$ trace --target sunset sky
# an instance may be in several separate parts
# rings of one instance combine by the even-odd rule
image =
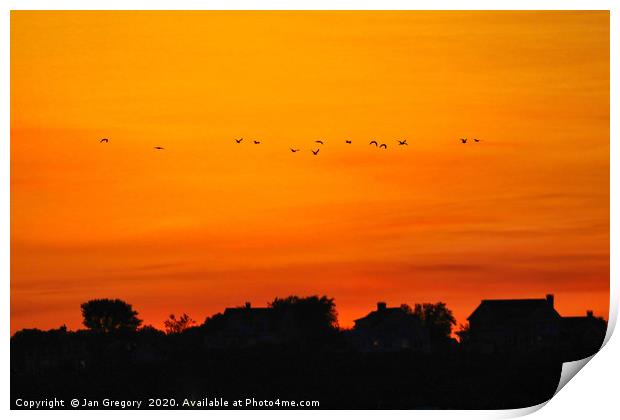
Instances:
[[[560,315],[579,315],[590,309],[607,318],[609,291],[609,18],[608,12],[34,12],[11,12],[11,328],[81,327],[80,303],[92,298],[118,297],[131,303],[146,323],[159,327],[170,313],[186,312],[196,320],[248,301],[261,307],[276,296],[324,294],[335,298],[342,327],[372,310],[379,299],[390,304],[445,301],[462,324],[483,298],[541,297],[552,292]],[[372,137],[389,145],[386,151],[367,145]],[[326,141],[317,157],[310,152],[318,138]],[[481,143],[460,144],[459,137],[480,138]],[[409,146],[396,146],[399,138],[407,138]]]

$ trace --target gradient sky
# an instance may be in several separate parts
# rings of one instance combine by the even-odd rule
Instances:
[[[609,295],[609,18],[608,12],[11,12],[11,332],[27,327],[80,327],[80,303],[96,297],[118,297],[132,303],[146,323],[160,327],[168,314],[186,312],[196,320],[247,301],[261,307],[275,296],[321,294],[334,296],[343,327],[369,312],[380,299],[390,304],[445,301],[462,323],[483,298],[541,297],[552,292],[562,315],[583,315],[588,308],[607,318]],[[390,145],[386,152],[367,146],[372,137]],[[309,151],[317,138],[327,141],[316,158]],[[461,145],[459,137],[482,138],[482,143]],[[408,138],[409,147],[396,147],[397,138]],[[303,150],[293,155],[289,145]],[[238,146],[234,137],[247,139]]]

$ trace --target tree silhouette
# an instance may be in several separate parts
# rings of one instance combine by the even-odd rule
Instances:
[[[283,331],[286,335],[313,337],[320,336],[336,330],[338,326],[337,321],[337,314],[333,298],[315,296],[305,297],[291,296],[284,298],[276,298],[268,304],[274,311],[274,315],[280,324]]]
[[[438,302],[434,304],[430,303],[415,304],[414,315],[418,317],[422,323],[429,331],[431,342],[438,343],[444,342],[449,340],[452,331],[452,327],[457,324],[451,310],[447,308],[446,304],[442,302]]]
[[[131,305],[119,299],[94,299],[82,304],[81,308],[83,319],[83,324],[88,328],[94,331],[107,333],[124,330],[135,331],[143,321],[137,318],[138,313],[134,311]]]
[[[413,315],[413,310],[410,305],[404,303],[400,305],[400,309],[405,313],[409,315]]]
[[[469,323],[465,323],[467,324],[461,324],[459,325],[459,329],[455,333],[459,338],[459,343],[462,344],[468,344],[469,341],[471,336],[470,333],[470,327]]]
[[[164,321],[165,330],[167,334],[177,334],[182,332],[186,330],[196,324],[195,320],[194,320],[185,313],[184,313],[177,319],[174,314],[171,314],[168,319]]]

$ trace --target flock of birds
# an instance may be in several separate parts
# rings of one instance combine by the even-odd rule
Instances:
[[[385,143],[380,143],[376,140],[371,140],[369,144],[370,146],[374,146],[379,149],[383,149],[386,150],[389,146]],[[312,148],[310,149],[315,157],[320,153],[320,147],[317,145],[317,149]],[[398,146],[408,146],[407,140],[405,139],[403,140],[398,140]],[[291,147],[290,150],[293,154],[301,151],[301,149]],[[244,140],[244,138],[236,138],[235,140],[236,144],[241,144]],[[460,138],[461,144],[467,144],[469,138]],[[99,143],[109,143],[109,138],[102,138]],[[326,141],[322,140],[316,140],[315,143],[317,144],[324,145]],[[156,150],[166,150],[161,146],[154,146],[153,148]],[[262,142],[258,140],[252,140],[253,144],[258,145]],[[479,143],[481,140],[477,138],[472,139],[475,143]],[[345,144],[352,144],[352,140],[345,140]]]
[[[461,143],[466,144],[468,140],[467,138],[461,138]],[[477,143],[481,141],[480,139],[474,138],[473,141]]]

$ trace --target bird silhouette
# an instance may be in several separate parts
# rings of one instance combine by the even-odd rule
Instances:
[[[322,145],[325,143],[321,140],[316,140],[315,143],[318,143]]]
[[[480,142],[480,139],[474,138],[474,142]]]
[[[348,144],[352,144],[352,141],[350,140],[345,140],[345,143]]]
[[[107,143],[110,141],[106,138],[104,138],[100,140],[100,143]]]
[[[381,148],[387,149],[387,145],[386,144],[382,144],[378,147]]]
[[[317,151],[312,150],[313,155],[316,155],[314,156],[318,155],[318,154],[320,150],[320,149],[315,150]]]
[[[154,149],[160,150],[164,150],[164,147],[159,146],[155,146]]]
[[[467,143],[467,138],[462,138],[460,139],[463,144]]]
[[[398,143],[399,141],[399,145],[404,145],[408,146],[407,140],[404,140],[400,141],[399,139]]]
[[[259,144],[262,142],[255,140],[252,142],[255,144]]]
[[[372,140],[369,144],[370,145],[375,144],[373,145],[378,146],[378,144],[376,140]]]
[[[238,144],[242,142],[243,140],[243,138],[238,138],[240,139],[235,139],[236,143]]]
[[[301,150],[299,149],[298,149],[290,148],[291,152],[295,153],[299,151]]]

